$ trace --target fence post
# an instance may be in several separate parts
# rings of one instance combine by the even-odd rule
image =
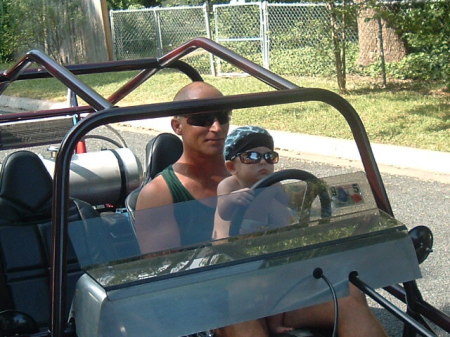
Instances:
[[[205,26],[207,37],[207,38],[212,39],[211,29],[209,17],[209,13],[210,9],[209,2],[205,2],[203,6],[204,15],[205,19]],[[212,53],[209,53],[211,74],[212,76],[216,76],[216,70],[214,64],[214,57]]]
[[[118,48],[119,44],[117,43],[116,32],[114,24],[115,21],[113,15],[114,11],[110,9],[109,13],[109,17],[111,26],[112,44],[112,60],[117,60]],[[120,47],[122,44],[121,42]]]
[[[267,69],[270,69],[269,46],[269,31],[268,8],[268,2],[265,0],[261,3],[260,10],[261,27],[262,47],[262,51],[263,67]]]
[[[162,34],[161,29],[161,25],[159,13],[154,7],[153,11],[155,19],[157,34],[158,40],[157,47],[157,51],[158,57],[162,56],[164,53],[163,49]]]
[[[218,42],[219,42],[219,31],[218,26],[219,26],[217,9],[218,7],[217,5],[213,5],[213,9],[215,32],[215,41]],[[217,69],[215,69],[216,72],[217,70],[220,75],[221,73],[221,64],[220,59],[218,63],[217,61]]]

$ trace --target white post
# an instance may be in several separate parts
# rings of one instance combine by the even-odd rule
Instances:
[[[158,9],[153,9],[156,25],[158,36],[157,34],[158,38],[157,56],[159,57],[163,55],[164,54],[162,37],[161,26],[160,18],[159,13],[157,10]]]
[[[207,38],[212,39],[211,28],[209,18],[209,5],[206,1],[203,6],[204,15],[205,19],[205,26]],[[211,76],[217,76],[214,64],[214,57],[212,53],[209,53],[210,63]]]
[[[213,6],[213,10],[215,26],[215,41],[219,43],[219,39],[218,16],[217,10],[218,6],[214,5]],[[217,70],[220,75],[221,73],[221,61],[219,57],[217,60]],[[216,74],[217,76],[217,71]]]
[[[269,31],[268,8],[268,2],[264,0],[261,4],[260,11],[261,27],[262,47],[263,68],[269,69],[270,68],[269,49]]]

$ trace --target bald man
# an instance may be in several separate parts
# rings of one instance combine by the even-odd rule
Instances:
[[[224,143],[228,132],[230,116],[230,111],[216,111],[189,115],[175,116],[171,121],[172,130],[183,139],[183,153],[177,162],[167,168],[142,188],[137,200],[136,210],[148,209],[181,202],[199,200],[216,196],[218,183],[229,175],[224,164],[223,153]],[[196,208],[197,216],[203,219],[211,219],[211,221],[201,221],[202,226],[182,214],[175,213],[172,218],[170,212],[160,220],[157,216],[152,218],[151,227],[147,212],[136,212],[136,230],[142,253],[180,246],[186,244],[210,240],[213,227],[215,208],[215,198],[210,198],[211,204],[205,204],[200,201],[190,203]],[[219,90],[205,82],[193,82],[179,90],[175,97],[175,101],[194,99],[215,98],[223,96]]]

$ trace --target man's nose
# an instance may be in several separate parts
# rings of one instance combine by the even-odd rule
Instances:
[[[211,131],[218,131],[222,129],[222,124],[220,124],[217,118],[215,118],[210,128]]]

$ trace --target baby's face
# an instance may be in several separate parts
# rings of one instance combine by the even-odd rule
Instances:
[[[264,155],[274,157],[273,151],[267,147],[261,146],[263,147],[257,147],[247,150],[242,154],[233,160],[235,164],[236,176],[241,183],[246,187],[251,187],[255,183],[264,177],[274,172],[274,164],[269,160],[267,161],[264,157]]]

